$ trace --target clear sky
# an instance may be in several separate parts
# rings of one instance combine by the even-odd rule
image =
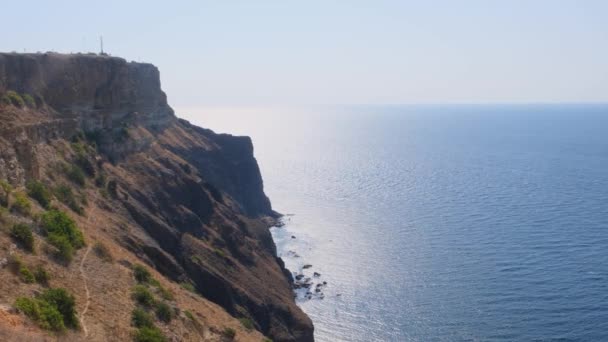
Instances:
[[[178,1],[85,1],[10,1],[2,3],[2,34],[0,51],[57,51],[62,52],[99,51],[98,35],[103,35],[107,52],[127,59],[154,63],[160,68],[162,81],[171,104],[178,107],[307,104],[355,104],[531,102],[608,102],[608,1],[508,0],[385,1],[381,0],[231,1]]]

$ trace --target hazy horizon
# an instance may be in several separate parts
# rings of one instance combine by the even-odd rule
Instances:
[[[501,3],[469,0],[460,2],[440,1],[423,2],[379,1],[371,3],[361,1],[309,2],[302,4],[271,1],[223,3],[207,1],[177,1],[169,4],[138,1],[124,3],[113,0],[102,3],[84,3],[66,0],[53,2],[34,1],[25,10],[17,3],[5,4],[4,11],[12,14],[3,20],[12,32],[0,42],[0,51],[34,52],[38,51],[77,52],[99,51],[99,36],[104,36],[105,52],[131,60],[149,62],[159,67],[164,88],[173,107],[219,107],[312,105],[337,105],[553,103],[608,103],[608,46],[604,44],[608,35],[608,24],[603,16],[608,10],[608,3],[601,1],[513,1]]]

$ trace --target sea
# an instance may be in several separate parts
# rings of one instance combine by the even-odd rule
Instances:
[[[285,215],[283,228],[271,228],[279,253],[290,270],[312,286],[298,290],[297,302],[314,322],[316,341],[608,341],[608,104],[506,104],[500,105],[316,106],[252,108],[194,108],[178,110],[178,115],[217,132],[251,136],[264,181],[264,188],[275,209]]]

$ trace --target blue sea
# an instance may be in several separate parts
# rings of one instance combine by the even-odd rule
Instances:
[[[608,105],[463,105],[441,106],[382,106],[202,109],[177,112],[197,124],[222,132],[252,136],[266,191],[276,210],[286,215],[284,227],[271,229],[281,255],[294,275],[302,271],[315,285],[328,282],[310,297],[300,291],[297,302],[314,321],[316,341],[608,341]]]

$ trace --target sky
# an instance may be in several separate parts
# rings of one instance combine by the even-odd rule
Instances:
[[[60,52],[99,51],[99,36],[103,35],[106,53],[132,60],[153,63],[160,68],[162,84],[171,104],[176,107],[351,104],[583,102],[608,102],[608,1],[513,0],[405,1],[372,0],[242,1],[175,0],[171,1],[73,1],[56,0],[52,1],[10,1],[2,4],[2,23],[5,30],[0,39],[0,51],[55,51]]]

